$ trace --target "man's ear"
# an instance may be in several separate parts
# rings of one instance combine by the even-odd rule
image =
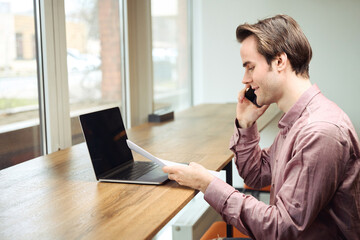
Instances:
[[[280,72],[285,70],[288,64],[288,60],[287,55],[284,51],[283,53],[281,53],[277,56],[275,58],[275,68]]]

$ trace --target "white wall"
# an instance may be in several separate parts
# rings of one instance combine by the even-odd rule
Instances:
[[[359,135],[360,131],[360,76],[359,72],[360,66],[360,1],[356,0],[339,1],[335,0],[305,0],[299,1],[277,0],[255,0],[251,1],[237,0],[193,0],[194,10],[194,41],[193,45],[194,57],[194,104],[204,103],[235,102],[238,92],[243,86],[241,82],[243,71],[239,50],[241,45],[236,41],[235,32],[236,27],[244,22],[253,23],[260,19],[278,14],[287,14],[291,16],[299,23],[309,40],[313,50],[313,58],[310,65],[310,78],[312,82],[318,84],[324,95],[338,104],[350,117]]]

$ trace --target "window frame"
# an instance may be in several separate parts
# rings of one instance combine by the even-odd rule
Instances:
[[[42,154],[48,154],[72,146],[72,139],[68,81],[65,12],[64,0],[33,0],[34,8],[35,34],[35,48],[37,63],[38,97],[39,101],[39,114]],[[153,113],[153,81],[151,7],[151,1],[127,0],[119,0],[121,49],[123,86],[122,91],[123,104],[122,113],[127,128],[147,122],[148,114]]]
[[[40,108],[40,121],[43,149],[44,154],[48,154],[71,146],[71,133],[68,86],[66,48],[65,16],[64,1],[48,0],[35,0],[37,45],[38,63],[39,102]]]

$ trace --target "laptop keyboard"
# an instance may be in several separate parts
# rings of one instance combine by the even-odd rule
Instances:
[[[134,162],[131,166],[120,173],[113,175],[111,178],[122,180],[134,180],[151,171],[160,166],[153,162]]]

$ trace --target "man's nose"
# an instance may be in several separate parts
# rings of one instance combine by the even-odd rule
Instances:
[[[249,84],[252,80],[250,76],[248,75],[250,74],[245,73],[243,77],[242,82],[244,84]]]

